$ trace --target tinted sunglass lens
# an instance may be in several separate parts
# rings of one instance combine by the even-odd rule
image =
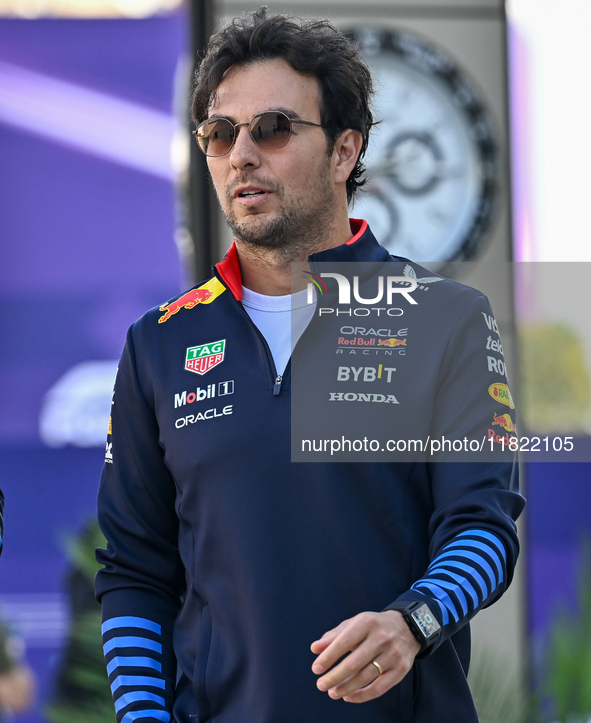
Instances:
[[[257,144],[264,149],[269,150],[275,150],[284,147],[287,143],[291,134],[291,123],[289,119],[285,114],[278,112],[265,112],[255,117],[250,124],[250,130],[252,137]]]
[[[226,154],[232,146],[234,139],[234,128],[230,121],[223,119],[214,119],[206,121],[199,126],[197,137],[198,142],[203,152],[208,156],[220,156]]]

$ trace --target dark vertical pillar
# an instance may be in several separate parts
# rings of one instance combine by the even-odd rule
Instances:
[[[189,177],[186,192],[187,228],[189,235],[188,264],[194,283],[209,276],[212,263],[217,260],[214,256],[214,248],[217,237],[217,201],[208,175],[206,160],[191,136]],[[191,0],[190,7],[191,48],[193,63],[193,71],[191,75],[191,90],[195,70],[214,28],[214,0]],[[188,111],[190,130],[194,129]]]

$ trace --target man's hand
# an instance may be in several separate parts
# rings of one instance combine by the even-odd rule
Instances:
[[[410,670],[421,646],[411,632],[399,611],[386,611],[381,613],[365,612],[343,622],[311,645],[312,652],[318,655],[312,667],[313,672],[322,676],[317,682],[318,690],[325,691],[334,699],[342,698],[348,702],[361,703],[379,697],[401,681]],[[382,675],[372,661],[376,661],[382,669]],[[326,673],[341,658],[340,663]]]

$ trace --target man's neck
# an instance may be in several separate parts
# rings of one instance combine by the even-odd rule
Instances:
[[[300,285],[296,288],[293,282],[291,270],[291,262],[302,262],[307,264],[309,255],[339,246],[351,239],[352,232],[347,218],[345,223],[340,224],[338,228],[333,229],[324,239],[313,242],[309,247],[287,255],[280,249],[273,249],[250,246],[236,239],[236,248],[239,259],[243,286],[258,293],[272,296],[287,295],[301,290],[307,286],[303,277]]]

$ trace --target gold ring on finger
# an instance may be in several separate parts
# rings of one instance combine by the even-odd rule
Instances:
[[[379,663],[377,661],[373,660],[372,663],[376,668],[378,670],[378,674],[381,675],[383,674],[383,670]]]

